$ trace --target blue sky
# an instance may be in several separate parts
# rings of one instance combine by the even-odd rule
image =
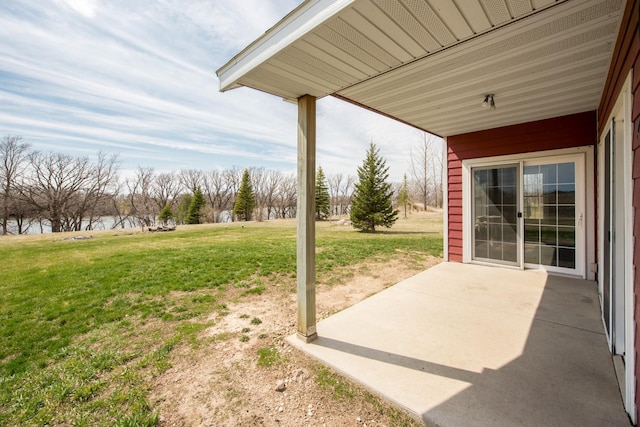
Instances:
[[[154,168],[159,171],[257,166],[289,172],[296,169],[296,106],[269,95],[245,88],[219,93],[215,71],[299,4],[298,0],[12,0],[0,2],[0,136],[21,135],[38,150],[93,156],[100,150],[118,154],[124,176],[139,166]],[[370,140],[377,144],[390,167],[391,178],[398,181],[409,168],[409,146],[420,142],[422,134],[414,129],[335,99],[328,97],[318,101],[318,146],[317,161],[327,173],[355,174]]]

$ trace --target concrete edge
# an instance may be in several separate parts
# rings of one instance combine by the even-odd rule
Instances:
[[[365,385],[349,374],[345,371],[330,363],[328,363],[310,352],[305,350],[306,346],[314,345],[314,342],[307,343],[302,340],[296,334],[285,337],[285,341],[291,346],[309,356],[321,364],[328,367],[340,375],[348,379],[373,395],[395,407],[395,408],[426,427],[440,427],[439,425],[430,421],[428,425],[423,416],[424,415],[419,414],[403,405],[399,402],[384,395],[380,391]]]

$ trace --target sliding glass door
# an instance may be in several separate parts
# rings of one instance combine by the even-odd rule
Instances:
[[[516,164],[493,165],[471,168],[472,192],[472,216],[473,226],[472,259],[479,261],[531,268],[541,268],[562,273],[583,274],[584,245],[583,241],[584,169],[582,156],[562,156],[564,157],[521,161]]]
[[[524,260],[526,264],[575,269],[576,265],[576,228],[577,224],[576,209],[576,166],[574,161],[558,163],[531,165],[525,165],[523,182],[524,189]]]
[[[519,165],[473,168],[474,204],[473,208],[474,232],[473,257],[480,260],[488,260],[496,262],[517,265],[519,264],[518,238],[518,181]]]

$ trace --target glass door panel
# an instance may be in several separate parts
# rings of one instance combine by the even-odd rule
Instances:
[[[536,165],[526,165],[523,172],[524,226],[524,263],[571,269],[576,269],[576,167],[575,162],[565,162],[561,163]]]
[[[473,179],[473,192],[474,196],[473,211],[474,230],[473,255],[474,259],[497,261],[502,263],[519,265],[518,236],[518,183],[519,167],[512,165],[504,166],[485,168],[476,168],[472,169]]]

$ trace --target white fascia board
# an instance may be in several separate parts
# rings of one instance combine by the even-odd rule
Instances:
[[[240,86],[238,82],[242,77],[298,40],[355,2],[357,0],[309,0],[294,10],[273,27],[243,50],[226,64],[215,72],[219,78],[221,92]]]

